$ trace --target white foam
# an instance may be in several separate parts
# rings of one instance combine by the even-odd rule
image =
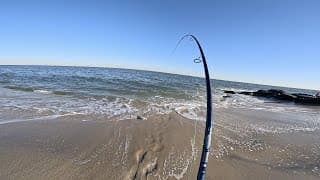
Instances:
[[[107,97],[98,99],[94,97],[86,98],[64,97],[63,98],[52,95],[48,95],[51,91],[41,90],[34,90],[39,93],[29,94],[20,91],[19,94],[9,91],[4,91],[6,92],[0,100],[0,109],[19,110],[25,111],[35,110],[36,116],[51,114],[60,114],[75,113],[89,115],[102,115],[107,118],[117,117],[121,120],[134,118],[140,115],[147,117],[152,114],[167,114],[172,112],[176,112],[187,119],[205,120],[206,104],[206,99],[204,94],[198,92],[193,95],[191,99],[184,99],[165,97],[159,95],[147,98],[130,97],[132,98],[120,97]],[[313,111],[305,107],[299,107],[293,104],[277,103],[266,103],[266,99],[260,99],[250,96],[235,94],[227,98],[223,98],[226,94],[220,90],[215,90],[215,94],[213,94],[213,107],[217,109],[222,108],[241,108],[267,111],[274,112],[294,112],[307,114]],[[136,100],[141,101],[143,105],[138,106],[134,103]]]
[[[13,119],[4,121],[0,121],[0,125],[5,124],[13,123],[22,122],[30,121],[41,120],[50,120],[55,119],[60,117],[69,116],[76,115],[76,113],[69,113],[67,114],[60,114],[54,115],[44,116],[31,118],[21,119]]]
[[[52,92],[53,91],[43,90],[34,90],[33,92],[37,93],[46,94],[51,94]]]

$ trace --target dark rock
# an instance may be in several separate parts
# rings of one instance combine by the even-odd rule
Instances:
[[[256,96],[268,98],[272,98],[280,100],[294,101],[293,100],[297,97],[293,95],[286,92],[282,90],[272,89],[268,90],[259,90],[255,92],[253,92],[253,96]]]
[[[140,120],[145,120],[146,118],[142,116],[138,115],[137,114],[137,119]]]
[[[290,94],[285,92],[285,93],[277,95],[276,98],[280,100],[293,101],[297,98],[297,96]]]
[[[298,103],[303,104],[316,105],[320,105],[320,98],[318,97],[313,96],[308,94],[302,94],[298,93],[296,94],[292,94],[296,96],[295,102]]]
[[[314,96],[312,95],[300,93],[295,93],[291,95],[293,95],[298,96],[296,97],[307,98],[314,98]]]
[[[286,92],[282,90],[271,89],[267,91],[271,94],[271,96],[274,98],[280,100],[293,101],[296,97],[296,96]]]
[[[229,90],[225,90],[224,93],[229,94],[237,94],[233,91]]]
[[[271,97],[272,95],[272,93],[268,91],[264,90],[259,90],[255,92],[253,92],[253,96],[266,97]]]
[[[255,92],[239,92],[239,94],[248,95],[254,96],[253,95],[253,93]]]
[[[276,89],[272,89],[268,90],[260,90],[253,92],[239,92],[239,94],[249,95],[254,96],[268,98],[272,98],[278,100],[285,101],[289,101],[301,104],[315,105],[320,106],[320,97],[313,96],[313,95],[297,93],[291,94],[285,91]]]
[[[274,95],[277,95],[285,93],[285,91],[276,89],[272,89],[268,90],[268,92]]]

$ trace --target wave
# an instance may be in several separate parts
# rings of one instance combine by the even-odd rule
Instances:
[[[160,73],[129,70],[98,68],[47,67],[5,67],[0,75],[1,82],[1,87],[13,90],[11,91],[14,98],[7,100],[3,99],[1,102],[6,103],[10,102],[14,105],[27,105],[38,107],[45,107],[56,111],[79,112],[105,115],[108,117],[129,114],[133,117],[137,114],[166,113],[175,112],[189,119],[204,119],[206,101],[204,79]],[[309,109],[292,104],[274,103],[264,99],[236,94],[237,95],[228,96],[222,91],[227,89],[235,91],[250,91],[254,89],[270,88],[268,87],[259,85],[216,80],[214,83],[213,108],[238,108],[282,112],[291,112],[308,113]],[[15,84],[4,84],[9,82],[10,80]],[[7,96],[7,92],[0,95]],[[15,91],[21,91],[27,93],[15,92]],[[33,98],[30,101],[29,96]]]
[[[58,95],[72,95],[76,93],[69,91],[60,91],[56,90],[52,92],[53,94]]]
[[[89,92],[74,92],[67,90],[50,90],[33,87],[17,86],[4,86],[8,89],[27,92],[34,92],[35,97],[40,98],[35,95],[37,94],[52,95],[58,95],[56,96],[46,96],[46,98],[58,98],[57,96],[71,96],[66,99],[54,99],[54,109],[59,109],[59,107],[64,110],[70,112],[81,112],[91,114],[100,114],[107,115],[108,117],[121,115],[125,116],[129,114],[131,118],[138,115],[153,114],[167,114],[171,112],[175,112],[186,118],[190,119],[205,120],[206,100],[205,96],[201,93],[200,94],[188,95],[192,98],[181,98],[171,97],[166,94],[156,93],[161,95],[150,96],[150,94],[142,94],[145,92],[137,92],[145,97],[131,95],[129,90],[123,91],[119,90],[118,94],[122,94],[122,96],[116,95],[112,95],[117,92],[113,90],[111,95],[97,94]],[[311,109],[299,107],[293,104],[282,104],[269,102],[263,99],[237,94],[226,98],[222,90],[215,90],[215,94],[213,98],[213,108],[240,108],[256,110],[260,110],[274,112],[292,112],[309,113]],[[64,105],[55,105],[60,103],[64,101]],[[40,101],[39,104],[44,104],[45,102]],[[47,108],[52,108],[49,103]]]
[[[75,93],[71,91],[55,90],[51,90],[43,89],[35,87],[18,86],[4,86],[4,88],[14,90],[16,91],[31,92],[42,94],[46,94],[63,95],[61,96],[66,95],[71,95],[75,94]]]
[[[0,84],[9,84],[13,78],[15,74],[11,72],[3,72],[5,73],[0,73]]]
[[[7,84],[11,82],[8,80],[0,80],[0,84]]]
[[[17,86],[4,86],[4,88],[14,90],[23,91],[28,92],[32,92],[36,89],[32,87]]]
[[[34,90],[33,92],[37,93],[46,94],[51,94],[52,92],[53,91],[43,90]]]
[[[78,115],[77,113],[70,113],[66,114],[60,114],[52,115],[37,117],[32,118],[20,119],[13,119],[4,121],[0,121],[0,125],[12,123],[23,122],[29,121],[42,120],[50,120],[55,119],[61,117],[69,116]]]
[[[3,79],[7,78],[11,78],[16,74],[12,72],[3,72],[5,73],[0,73],[0,77]]]

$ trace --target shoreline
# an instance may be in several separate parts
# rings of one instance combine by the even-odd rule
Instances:
[[[0,162],[5,162],[0,164],[0,179],[10,178],[17,179],[103,179],[107,177],[113,179],[172,179],[195,179],[201,151],[201,146],[203,135],[203,122],[197,122],[197,133],[194,137],[195,128],[194,121],[186,119],[174,112],[166,115],[154,115],[145,120],[134,119],[117,121],[94,117],[85,117],[77,116],[61,117],[55,120],[41,120],[6,124],[0,125]],[[217,112],[213,137],[213,146],[209,161],[207,179],[255,179],[259,177],[263,179],[318,179],[320,175],[319,166],[320,146],[316,143],[320,136],[320,131],[309,132],[299,131],[281,133],[261,132],[254,132],[241,126],[246,123],[250,124],[254,122],[263,124],[266,120],[279,125],[280,113],[274,113],[269,118],[268,112],[256,111],[247,111],[230,108]]]

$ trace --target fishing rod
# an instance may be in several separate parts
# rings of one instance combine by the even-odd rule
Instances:
[[[199,51],[200,51],[201,59],[198,58],[193,61],[196,63],[201,63],[201,60],[204,68],[206,84],[207,100],[207,109],[206,124],[203,143],[201,158],[197,176],[197,180],[205,180],[206,171],[210,149],[211,143],[211,138],[213,126],[212,111],[212,98],[211,89],[210,78],[206,60],[204,53],[201,46],[199,42],[195,36],[190,34],[187,34],[181,38],[178,44],[180,44],[180,43],[184,38],[189,37],[195,42],[198,47]]]

